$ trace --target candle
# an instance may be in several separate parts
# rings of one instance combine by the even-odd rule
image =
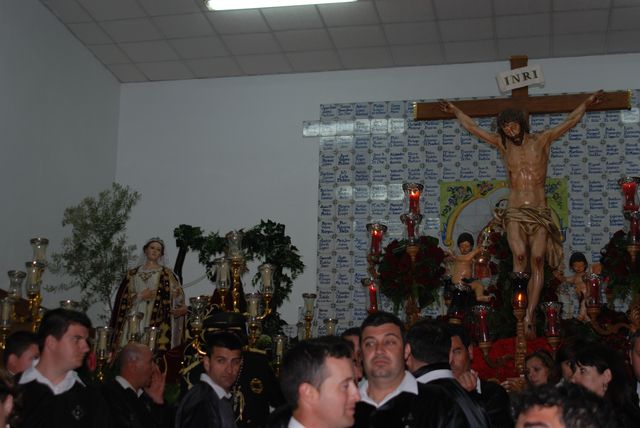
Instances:
[[[591,273],[586,275],[587,289],[587,300],[586,305],[592,307],[596,307],[600,305],[600,277],[595,274]]]
[[[635,201],[635,196],[637,189],[637,183],[633,177],[628,177],[622,180],[622,191],[625,199],[624,210],[627,211],[637,211],[639,207],[638,206]]]
[[[556,337],[560,336],[560,328],[559,315],[561,308],[561,304],[558,302],[546,302],[542,304],[545,315],[546,320],[545,335],[548,337]]]
[[[45,261],[46,257],[46,253],[47,247],[49,242],[47,238],[34,238],[30,240],[33,251],[33,261]]]
[[[422,184],[416,183],[403,183],[403,190],[408,201],[408,209],[409,213],[416,214],[420,214],[420,203],[419,203],[422,190],[424,188]]]
[[[1,311],[1,318],[2,326],[7,326],[10,322],[11,317],[12,313],[12,302],[10,297],[6,297],[1,300],[0,313]]]
[[[217,267],[216,269],[218,285],[221,288],[228,288],[229,270],[229,262],[225,259],[219,259],[216,263]]]
[[[258,314],[258,308],[261,296],[257,293],[249,293],[246,295],[246,299],[248,303],[248,312],[251,318],[252,317],[256,317]]]
[[[273,265],[265,263],[258,268],[260,272],[262,281],[263,293],[270,294],[272,293],[272,285]]]
[[[375,282],[371,280],[368,287],[369,295],[369,306],[368,311],[369,313],[376,312],[377,312],[378,308],[377,307],[377,288]]]
[[[314,305],[317,295],[313,293],[303,293],[304,307],[304,316],[307,317],[313,317],[314,311]]]
[[[326,328],[326,335],[331,336],[335,335],[335,330],[337,322],[337,320],[333,318],[328,318],[324,320],[324,321]]]
[[[512,304],[514,309],[525,309],[527,305],[527,301],[525,292],[521,289],[517,289],[514,294],[514,296]]]
[[[379,254],[381,250],[382,232],[380,231],[381,230],[373,229],[371,233],[371,253],[375,254]]]
[[[278,358],[282,358],[284,354],[284,336],[280,335],[277,335],[275,339],[276,345],[276,355]]]
[[[107,348],[107,336],[106,331],[104,327],[100,327],[98,330],[98,334],[97,351],[105,351]]]
[[[489,341],[488,313],[487,306],[481,305],[477,307],[478,323],[478,341],[485,342]]]
[[[153,352],[155,351],[157,339],[158,328],[156,327],[150,327],[146,330],[148,330],[148,340],[147,345],[149,349]]]

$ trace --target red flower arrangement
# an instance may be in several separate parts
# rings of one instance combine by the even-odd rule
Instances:
[[[380,291],[393,302],[396,310],[411,296],[416,297],[419,308],[423,308],[434,301],[441,283],[441,279],[445,271],[444,263],[445,253],[438,245],[438,239],[430,236],[421,236],[417,243],[419,249],[413,264],[406,250],[408,241],[393,240],[385,249],[378,269],[380,277]]]

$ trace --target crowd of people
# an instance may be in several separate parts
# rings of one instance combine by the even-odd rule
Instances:
[[[10,335],[2,360],[7,371],[0,377],[0,424],[16,427],[125,427],[129,428],[262,427],[270,428],[425,427],[633,427],[640,419],[639,399],[640,379],[640,331],[630,336],[629,368],[620,354],[603,343],[580,339],[566,340],[553,359],[550,353],[539,351],[526,357],[526,384],[521,391],[507,391],[497,383],[481,379],[472,368],[473,348],[463,327],[429,319],[420,320],[406,331],[403,322],[394,314],[382,312],[371,313],[359,327],[345,331],[341,337],[327,336],[298,342],[285,353],[279,377],[283,405],[276,404],[247,424],[239,418],[234,392],[243,371],[252,373],[247,360],[245,336],[229,323],[206,335],[200,376],[176,402],[166,401],[166,380],[148,346],[133,342],[126,344],[116,356],[114,378],[101,383],[88,383],[80,373],[89,353],[90,321],[84,313],[60,308],[46,312],[36,334],[21,332]],[[247,381],[259,395],[265,387],[258,375],[251,375]],[[254,401],[245,403],[245,411],[250,411]]]

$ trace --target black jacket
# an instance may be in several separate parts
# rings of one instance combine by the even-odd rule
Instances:
[[[158,405],[147,395],[144,392],[140,397],[130,388],[125,389],[115,380],[109,380],[102,385],[101,390],[104,398],[110,410],[115,428],[169,428],[173,426],[173,415],[171,409],[168,405]]]
[[[202,381],[200,381],[188,392],[179,405],[176,416],[175,428],[236,428],[235,420],[232,407],[230,402],[223,402],[210,385]]]

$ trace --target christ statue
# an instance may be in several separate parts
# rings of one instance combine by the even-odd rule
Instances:
[[[583,117],[588,107],[598,103],[601,98],[602,90],[589,96],[558,125],[539,133],[530,133],[528,121],[523,111],[509,109],[502,111],[497,118],[497,133],[490,132],[478,126],[476,122],[452,103],[443,99],[440,103],[440,108],[443,112],[453,114],[464,128],[470,133],[499,151],[503,159],[507,171],[510,190],[506,209],[495,213],[507,234],[507,239],[513,255],[513,272],[531,272],[528,286],[528,303],[525,318],[526,333],[528,337],[535,337],[535,311],[538,305],[543,286],[545,257],[554,271],[560,268],[563,258],[561,233],[553,221],[545,196],[545,183],[551,144],[575,126]]]

